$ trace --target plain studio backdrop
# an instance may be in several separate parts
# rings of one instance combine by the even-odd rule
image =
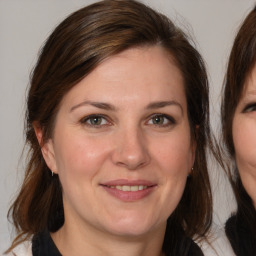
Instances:
[[[24,160],[21,156],[24,142],[23,124],[25,109],[25,99],[26,91],[29,81],[29,74],[35,63],[39,49],[55,26],[72,12],[95,1],[88,0],[0,0],[0,123],[0,223],[0,254],[8,247],[13,236],[12,227],[7,220],[7,212],[11,202],[20,185],[24,171]],[[211,123],[217,136],[219,132],[220,120],[219,110],[221,90],[228,57],[235,34],[240,23],[256,3],[252,0],[143,0],[149,5],[168,16],[181,27],[192,35],[198,49],[206,62],[210,81],[211,113]],[[214,198],[214,225],[221,226],[236,206],[228,183],[220,168],[213,164],[210,168],[210,173]]]

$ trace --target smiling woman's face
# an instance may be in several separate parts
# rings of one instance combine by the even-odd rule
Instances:
[[[167,219],[177,206],[182,196],[188,175],[193,165],[194,159],[195,144],[191,138],[187,110],[187,106],[182,75],[167,52],[160,47],[146,47],[127,50],[106,60],[67,93],[62,101],[57,115],[53,138],[44,145],[43,152],[46,161],[51,170],[59,175],[63,190],[63,198],[66,227],[72,222],[72,228],[77,230],[84,227],[88,230],[98,230],[116,235],[127,236],[142,235],[157,229],[164,231]]]
[[[242,96],[236,109],[233,121],[232,131],[235,151],[235,156],[236,162],[243,185],[245,189],[249,195],[252,199],[256,209],[256,65],[252,71],[247,80],[245,84],[244,91]]]

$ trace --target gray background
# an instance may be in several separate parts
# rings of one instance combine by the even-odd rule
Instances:
[[[10,203],[16,192],[22,179],[24,169],[23,158],[20,158],[24,142],[23,123],[25,96],[29,78],[29,74],[34,64],[40,47],[53,28],[69,14],[79,8],[96,1],[88,0],[0,0],[0,121],[0,226],[0,253],[9,245],[11,237],[13,237],[12,226],[8,224],[6,216]],[[186,31],[190,31],[196,42],[197,47],[203,56],[207,64],[211,89],[211,120],[215,133],[219,134],[219,107],[221,90],[227,59],[235,33],[239,25],[248,12],[256,2],[252,0],[145,0],[149,5],[166,14]],[[235,207],[233,197],[228,184],[220,169],[212,163],[210,171],[214,196],[214,221],[215,225],[221,225]]]

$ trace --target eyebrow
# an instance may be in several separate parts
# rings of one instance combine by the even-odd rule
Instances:
[[[173,101],[162,101],[150,103],[146,108],[147,109],[153,109],[164,108],[164,107],[173,105],[177,106],[181,109],[182,115],[183,113],[183,109],[181,104],[176,101],[172,100]]]
[[[256,90],[251,90],[247,92],[246,91],[245,95],[256,95]]]
[[[249,90],[251,91],[246,91],[245,93],[241,95],[240,101],[243,102],[245,102],[246,103],[251,101],[251,97],[255,96],[256,94],[256,90]]]
[[[71,112],[78,108],[82,106],[89,105],[93,106],[97,108],[112,111],[117,111],[117,108],[113,105],[108,103],[100,102],[86,101],[84,101],[74,106],[70,109],[70,113]],[[183,109],[181,104],[176,101],[172,100],[173,101],[161,101],[153,102],[149,104],[144,108],[147,109],[157,109],[162,108],[173,105],[177,106],[181,109],[182,115],[183,113]]]
[[[117,110],[116,107],[111,104],[100,102],[86,101],[84,101],[74,106],[70,109],[70,113],[71,112],[78,108],[82,106],[89,105],[93,106],[97,108],[106,110],[115,111]]]

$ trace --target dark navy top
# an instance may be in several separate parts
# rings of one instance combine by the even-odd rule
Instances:
[[[50,235],[49,231],[44,231],[34,236],[32,240],[32,252],[33,256],[62,256],[52,239]],[[198,245],[191,239],[184,236],[183,236],[179,239],[183,246],[181,246],[175,254],[171,253],[171,244],[169,243],[165,240],[163,248],[167,256],[178,256],[182,255],[187,256],[202,256],[204,255]]]

